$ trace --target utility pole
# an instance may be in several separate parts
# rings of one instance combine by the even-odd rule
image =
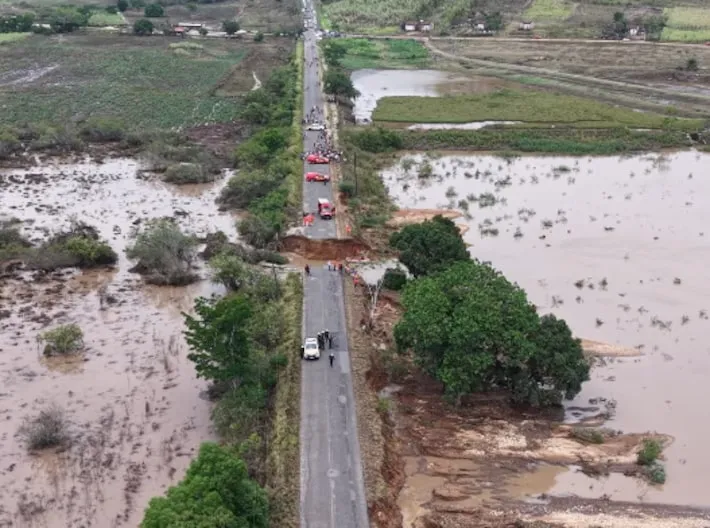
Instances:
[[[358,186],[357,165],[357,154],[355,151],[353,154],[354,169],[355,187],[355,194],[357,197],[358,193]]]

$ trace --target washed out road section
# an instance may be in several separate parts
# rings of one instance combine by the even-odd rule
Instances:
[[[367,511],[354,405],[354,400],[346,333],[342,277],[338,272],[314,266],[310,275],[304,276],[304,308],[303,337],[315,337],[318,332],[328,329],[334,336],[333,349],[336,358],[331,368],[326,350],[320,360],[304,362],[302,369],[300,442],[301,446],[301,528],[364,528],[368,526]],[[316,23],[312,2],[308,0],[305,4],[306,27],[304,47],[304,116],[314,107],[323,109],[324,100],[320,89],[315,29]],[[304,182],[304,212],[317,213],[318,198],[326,198],[333,202],[332,183]],[[315,239],[336,239],[335,220],[321,220],[316,213],[315,223],[306,229],[306,236]],[[319,132],[306,130],[304,137],[304,151],[314,150]],[[328,165],[312,165],[304,163],[304,172],[311,171],[329,174]]]

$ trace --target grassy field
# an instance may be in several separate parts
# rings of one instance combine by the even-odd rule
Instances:
[[[566,19],[573,13],[574,5],[564,0],[533,0],[532,4],[524,13],[523,18],[537,22],[549,22],[551,21],[558,22]]]
[[[336,42],[348,51],[341,61],[344,68],[352,70],[366,68],[388,68],[392,69],[405,68],[425,68],[429,63],[429,54],[426,48],[420,43],[414,40],[379,40],[357,39],[340,39]]]
[[[235,118],[239,110],[239,102],[235,98],[214,96],[213,92],[252,49],[260,44],[214,39],[191,43],[189,47],[170,45],[179,41],[160,38],[139,38],[105,35],[77,34],[51,38],[36,36],[4,45],[0,61],[0,97],[3,102],[3,124],[40,123],[59,124],[95,116],[115,117],[136,129],[149,129],[186,127],[207,122],[227,122]],[[254,85],[250,70],[240,74],[249,81],[244,90]],[[267,47],[277,45],[283,39],[273,39],[261,44]],[[292,51],[292,41],[285,41],[284,45]]]
[[[126,21],[124,17],[120,13],[112,14],[105,12],[95,12],[89,19],[89,26],[99,27],[112,26],[118,26],[125,25]]]
[[[710,5],[706,8],[686,7],[674,7],[665,9],[664,14],[668,17],[666,26],[663,31],[661,39],[665,41],[698,42],[702,42],[710,40]]]
[[[563,124],[579,128],[626,127],[634,128],[699,129],[705,121],[698,119],[688,120],[635,111],[616,107],[589,99],[546,92],[506,90],[489,93],[441,97],[387,97],[380,100],[372,118],[377,122],[433,123],[461,123],[479,121],[519,121],[527,123],[552,124]]]
[[[7,44],[23,40],[31,35],[28,33],[0,33],[0,45]]]

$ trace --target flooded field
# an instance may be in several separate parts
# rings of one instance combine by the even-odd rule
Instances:
[[[351,76],[354,87],[362,94],[355,100],[354,115],[358,123],[370,121],[379,99],[388,96],[439,96],[439,85],[456,79],[456,75],[444,71],[432,70],[382,70],[364,69],[354,71]]]
[[[409,156],[382,174],[397,205],[403,208],[444,208],[465,213],[455,221],[462,226],[472,255],[497,267],[511,280],[520,284],[543,313],[552,311],[566,319],[578,337],[639,350],[638,357],[606,357],[597,362],[581,394],[567,407],[568,422],[586,421],[630,433],[653,431],[673,437],[664,453],[668,479],[664,486],[647,485],[619,474],[598,481],[569,468],[545,464],[534,467],[513,486],[520,499],[541,494],[694,506],[710,506],[710,498],[704,485],[710,464],[705,448],[710,414],[702,403],[709,395],[710,349],[701,336],[710,328],[710,283],[703,276],[702,263],[710,259],[710,211],[703,201],[710,191],[710,181],[705,177],[710,155],[690,152],[624,157],[514,157],[443,155],[439,157]]]
[[[89,162],[0,172],[0,201],[3,214],[23,220],[26,233],[36,241],[68,224],[72,217],[94,226],[120,256],[116,270],[83,272],[69,270],[48,275],[27,271],[0,279],[0,306],[4,312],[0,324],[0,526],[72,527],[77,526],[138,526],[149,499],[180,479],[201,441],[210,439],[210,404],[200,396],[205,384],[196,379],[192,364],[186,358],[181,311],[190,310],[194,297],[219,291],[206,279],[185,288],[161,288],[144,285],[140,276],[128,272],[130,265],[123,252],[134,228],[151,218],[173,216],[187,231],[200,235],[220,229],[235,238],[234,220],[228,213],[218,213],[214,200],[222,184],[176,188],[141,176],[137,162],[116,158],[101,164]],[[52,402],[63,408],[69,421],[72,440],[68,449],[36,455],[28,454],[16,432],[24,419]],[[71,321],[83,329],[87,352],[74,359],[43,358],[35,338],[41,330]]]

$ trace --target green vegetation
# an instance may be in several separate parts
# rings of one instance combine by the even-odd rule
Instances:
[[[199,164],[182,162],[168,166],[163,176],[163,180],[170,183],[181,184],[189,184],[204,183],[212,181],[216,178],[216,174],[208,170]]]
[[[331,63],[334,57],[345,70],[351,70],[367,68],[423,68],[429,64],[429,52],[420,42],[413,40],[378,40],[351,38],[329,39],[320,42],[327,62]]]
[[[118,26],[125,25],[126,21],[122,15],[118,13],[114,13],[112,14],[105,11],[103,12],[96,12],[91,15],[88,20],[88,26],[102,27],[109,26]]]
[[[582,129],[558,127],[554,129],[549,128],[521,129],[487,129],[475,131],[464,130],[408,131],[386,131],[381,133],[376,129],[350,132],[346,135],[350,145],[358,147],[360,152],[382,153],[398,150],[424,151],[429,150],[500,150],[505,151],[551,153],[578,155],[605,155],[632,152],[648,151],[691,146],[686,133],[682,131],[656,131],[648,132],[623,129]],[[369,165],[376,164],[376,158],[366,158]]]
[[[662,32],[661,39],[665,41],[698,42],[702,42],[710,39],[710,9],[699,7],[672,7],[664,9],[664,14],[667,18],[666,25]]]
[[[0,45],[7,44],[19,41],[24,39],[30,36],[30,33],[0,33]]]
[[[202,43],[203,47],[187,54],[171,52],[168,43],[162,39],[131,39],[120,36],[102,35],[98,37],[88,34],[67,36],[60,47],[40,35],[13,42],[4,48],[0,60],[0,75],[48,69],[35,83],[0,88],[0,96],[3,100],[3,124],[22,126],[26,123],[42,123],[64,127],[78,116],[107,117],[119,118],[133,130],[142,132],[188,127],[207,122],[231,122],[239,116],[240,103],[238,99],[212,95],[213,89],[244,56],[246,49],[214,39]],[[51,83],[52,89],[48,90],[45,83]]]
[[[264,528],[269,527],[268,503],[266,491],[249,477],[246,465],[236,449],[211,443],[203,443],[197,458],[192,461],[183,480],[177,485],[170,488],[165,497],[152,498],[140,528],[196,528],[241,527]]]
[[[457,401],[467,393],[498,389],[508,390],[513,401],[537,405],[558,405],[563,398],[572,398],[580,391],[582,382],[588,379],[589,367],[584,358],[579,340],[574,339],[566,323],[552,315],[539,316],[534,305],[528,301],[525,292],[491,267],[474,260],[455,263],[440,273],[414,280],[404,290],[402,301],[405,312],[393,330],[399,351],[412,350],[416,361],[425,371],[443,383],[446,395]],[[436,224],[430,223],[429,229],[436,230]]]
[[[661,129],[696,130],[702,128],[704,121],[700,119],[682,119],[626,109],[585,98],[548,92],[501,90],[491,93],[441,97],[386,97],[380,100],[373,115],[373,120],[381,122],[456,123],[493,120],[504,121],[521,121],[527,123],[562,124],[579,128],[622,127]]]
[[[436,216],[431,220],[406,226],[400,231],[392,235],[389,244],[400,252],[399,259],[414,277],[426,276],[449,267],[453,262],[468,261],[470,256],[457,226],[452,221],[441,216]]]
[[[152,34],[154,30],[154,23],[146,18],[142,18],[135,21],[133,27],[133,32],[137,35],[143,36]]]
[[[389,26],[397,32],[402,21],[413,18],[421,18],[416,14],[421,13],[422,17],[427,16],[425,12],[435,4],[429,0],[396,0],[364,2],[360,0],[342,0],[338,1],[323,2],[322,7],[323,13],[331,23],[331,28],[346,31],[361,31],[371,26]]]
[[[25,418],[18,431],[19,436],[21,437],[29,450],[37,450],[60,446],[66,444],[70,438],[68,430],[68,424],[63,410],[59,407],[55,405],[51,405],[41,410],[36,416],[29,418]]]
[[[228,183],[219,199],[220,203],[233,208],[246,209],[249,214],[237,224],[239,232],[245,242],[258,248],[273,246],[282,232],[286,229],[289,218],[294,216],[301,194],[295,187],[300,186],[302,167],[299,156],[302,149],[302,141],[300,124],[302,77],[302,46],[299,44],[293,64],[274,71],[260,89],[251,92],[245,96],[241,118],[258,127],[256,132],[235,150],[235,164],[241,170]]]
[[[324,78],[324,90],[326,94],[340,96],[349,99],[354,99],[360,96],[360,92],[355,89],[349,75],[343,70],[332,68],[327,71]]]
[[[537,22],[558,22],[569,18],[573,10],[574,5],[564,0],[534,0],[531,7],[526,10],[523,18]]]
[[[83,333],[80,327],[75,324],[66,324],[39,334],[37,340],[40,344],[44,344],[43,352],[44,356],[64,355],[75,353],[83,349],[84,345],[83,338]]]
[[[388,268],[385,272],[383,278],[383,287],[395,291],[399,291],[403,289],[407,283],[407,275],[404,269],[398,268]]]
[[[130,258],[139,261],[131,271],[145,275],[146,281],[153,284],[167,285],[184,285],[195,281],[199,278],[193,271],[192,265],[194,260],[197,241],[194,237],[184,234],[172,219],[159,219],[148,223],[138,235],[133,245],[126,249],[126,255]]]
[[[663,465],[659,463],[654,463],[645,468],[644,474],[649,481],[655,484],[664,484],[666,480],[666,473],[665,469]]]
[[[643,444],[641,449],[637,455],[637,463],[640,465],[649,466],[655,463],[662,452],[663,446],[661,442],[652,438],[647,438],[643,440]]]
[[[163,17],[165,13],[163,8],[160,4],[156,3],[151,3],[144,8],[144,15],[149,18],[156,18]]]
[[[599,429],[587,427],[574,427],[571,432],[571,436],[576,439],[586,443],[597,444],[602,444],[606,441],[604,435]]]
[[[223,31],[229,35],[233,35],[240,30],[240,24],[235,20],[225,20],[222,25],[223,27]]]

